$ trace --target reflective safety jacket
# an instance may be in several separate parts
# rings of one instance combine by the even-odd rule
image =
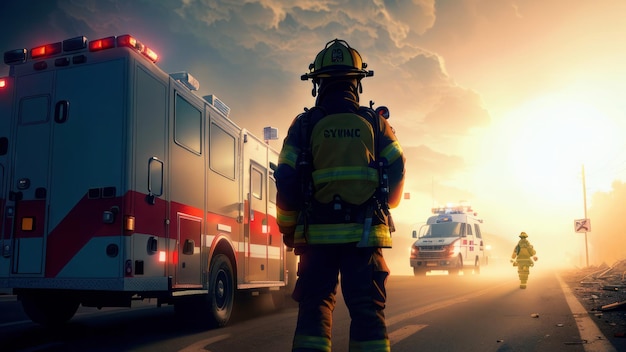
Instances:
[[[325,115],[322,111],[315,108],[298,116],[292,123],[284,141],[275,175],[277,187],[277,222],[284,236],[293,236],[293,247],[309,244],[331,244],[357,242],[361,241],[365,229],[368,233],[366,246],[377,247],[391,247],[390,219],[387,209],[399,205],[404,179],[404,166],[405,160],[402,149],[396,138],[392,128],[384,117],[376,115],[372,109],[362,107],[357,111]],[[380,204],[386,200],[377,199],[375,193],[379,184],[380,173],[376,163],[385,159],[389,190],[387,204]],[[310,148],[310,173],[312,189],[308,200],[307,195],[308,190],[303,187],[302,164],[305,158],[305,148]]]
[[[532,263],[531,257],[535,256],[536,252],[533,246],[527,239],[523,238],[524,239],[520,239],[514,250],[512,254],[512,259],[515,259],[519,263],[523,263],[525,264]]]

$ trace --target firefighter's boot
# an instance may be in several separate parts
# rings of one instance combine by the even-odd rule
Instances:
[[[518,274],[520,281],[520,289],[525,289],[527,285],[527,282],[529,274],[529,266],[527,265],[519,265],[518,268]]]

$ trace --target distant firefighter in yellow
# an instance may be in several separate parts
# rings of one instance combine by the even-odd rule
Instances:
[[[520,288],[525,289],[527,285],[528,276],[530,267],[535,266],[533,261],[537,261],[538,258],[532,244],[527,240],[528,235],[524,232],[521,232],[519,236],[520,239],[513,252],[511,261],[513,265],[518,267],[518,273],[520,281]]]

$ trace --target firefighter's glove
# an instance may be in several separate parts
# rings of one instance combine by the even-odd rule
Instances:
[[[287,247],[292,248],[294,247],[294,240],[295,226],[292,226],[286,227],[280,226],[280,231],[283,235],[283,242]]]

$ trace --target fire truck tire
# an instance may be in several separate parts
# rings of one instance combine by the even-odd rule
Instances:
[[[235,289],[232,265],[228,257],[223,254],[218,254],[211,260],[208,288],[209,286],[208,304],[210,324],[219,327],[224,327],[228,322],[233,310],[234,297]]]
[[[45,326],[52,326],[65,323],[71,319],[75,314],[79,306],[79,302],[72,298],[63,296],[62,294],[42,293],[26,294],[20,297],[21,303],[24,311],[31,320],[36,323]]]

